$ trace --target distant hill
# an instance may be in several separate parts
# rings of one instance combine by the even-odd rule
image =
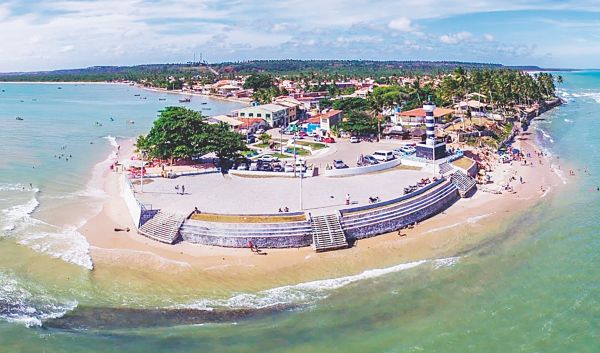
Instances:
[[[27,81],[50,82],[81,81],[106,81],[125,80],[138,81],[142,79],[152,80],[169,76],[194,77],[192,76],[216,77],[215,73],[225,77],[241,74],[247,74],[259,72],[266,72],[278,75],[304,74],[317,73],[348,75],[363,77],[368,76],[386,76],[411,73],[416,74],[435,74],[450,71],[458,67],[462,67],[466,69],[491,69],[512,68],[522,70],[539,71],[544,70],[536,66],[509,67],[498,64],[448,61],[384,61],[362,60],[253,60],[249,61],[214,63],[209,65],[205,63],[186,63],[152,64],[132,66],[97,66],[85,68],[48,71],[0,73],[0,81]]]

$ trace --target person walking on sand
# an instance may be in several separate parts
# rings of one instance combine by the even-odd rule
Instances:
[[[182,192],[181,195],[184,195],[185,193],[185,187],[183,184],[181,187]]]
[[[346,205],[350,205],[350,195],[348,192],[346,195],[345,201],[346,199]]]

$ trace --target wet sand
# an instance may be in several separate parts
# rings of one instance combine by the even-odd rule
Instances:
[[[396,232],[358,241],[352,248],[316,254],[311,247],[295,249],[265,249],[265,256],[255,255],[248,249],[234,249],[199,245],[182,242],[175,245],[162,244],[139,235],[135,230],[124,202],[120,197],[119,174],[105,171],[105,190],[109,196],[103,203],[102,211],[78,230],[87,237],[94,266],[93,275],[101,286],[128,289],[132,292],[170,291],[174,301],[205,295],[217,296],[242,291],[254,291],[320,279],[332,278],[356,274],[368,269],[381,268],[426,259],[451,257],[472,248],[492,237],[507,226],[507,222],[548,197],[563,185],[563,180],[553,171],[550,157],[543,157],[541,166],[537,158],[532,159],[534,166],[523,166],[518,162],[496,166],[493,175],[496,185],[504,184],[515,174],[517,181],[510,182],[516,193],[493,194],[479,190],[472,198],[461,199],[443,213],[421,223],[414,228],[402,231],[402,237]],[[516,140],[515,147],[533,155],[538,150],[528,135]],[[121,154],[125,155],[132,150],[132,141],[121,142]],[[114,227],[131,228],[131,232],[114,232]],[[523,177],[525,184],[519,184],[519,176]]]

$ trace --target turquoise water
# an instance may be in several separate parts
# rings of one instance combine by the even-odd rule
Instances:
[[[2,186],[32,182],[41,192],[12,190],[2,191],[0,208],[23,205],[34,195],[40,204],[22,223],[0,219],[18,224],[0,240],[0,316],[0,351],[23,352],[174,352],[196,351],[209,352],[594,352],[600,351],[600,222],[598,218],[600,195],[595,189],[600,183],[600,72],[564,73],[565,83],[560,90],[569,103],[549,113],[533,127],[548,152],[560,156],[561,164],[579,170],[560,193],[550,193],[537,207],[503,225],[489,241],[452,258],[401,265],[387,269],[370,271],[354,276],[283,287],[256,293],[226,295],[222,298],[197,298],[195,305],[202,308],[241,307],[267,308],[275,303],[294,304],[292,308],[209,324],[127,328],[111,327],[74,330],[36,327],[34,320],[57,315],[76,307],[115,306],[97,286],[95,278],[78,256],[85,253],[85,244],[72,248],[75,260],[53,259],[51,252],[30,244],[17,246],[31,231],[43,226],[30,219],[53,220],[46,207],[56,210],[57,196],[73,194],[92,199],[97,196],[87,181],[73,182],[73,178],[85,178],[90,168],[110,153],[110,143],[104,136],[131,136],[148,128],[159,102],[138,102],[129,87],[67,87],[59,94],[54,87],[7,86],[7,96],[17,89],[30,98],[38,89],[58,100],[51,116],[35,104],[1,96],[0,109],[2,147],[0,163]],[[68,272],[73,286],[58,285],[51,274],[35,268],[34,263],[43,263]],[[73,161],[65,162],[52,159],[62,144],[76,145]],[[117,314],[113,322],[121,322],[133,315]],[[128,119],[136,120],[135,128],[122,123]],[[119,123],[112,125],[105,121],[112,115]],[[110,98],[113,104],[94,103],[95,99],[104,101]],[[102,119],[103,126],[97,129],[91,124]],[[13,121],[16,114],[26,118],[21,122]],[[147,326],[156,321],[148,314]],[[56,252],[64,251],[56,240]],[[60,95],[79,97],[61,100]]]

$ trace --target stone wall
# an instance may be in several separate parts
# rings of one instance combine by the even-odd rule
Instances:
[[[255,224],[249,223],[223,223],[209,222],[187,219],[180,229],[180,233],[184,241],[200,244],[227,247],[233,247],[240,248],[247,247],[249,241],[261,248],[281,248],[304,247],[312,244],[312,235],[309,221],[299,222],[271,223],[259,223]]]
[[[426,202],[410,206],[411,209],[407,210],[396,216],[392,215],[375,219],[371,222],[364,222],[359,226],[351,227],[352,221],[346,219],[342,223],[347,239],[352,240],[367,238],[386,233],[396,231],[416,222],[420,222],[441,212],[453,204],[459,197],[458,191],[455,186],[451,185],[441,194],[437,197],[432,197]],[[362,215],[363,218],[376,215],[379,211],[374,210],[373,212]]]

